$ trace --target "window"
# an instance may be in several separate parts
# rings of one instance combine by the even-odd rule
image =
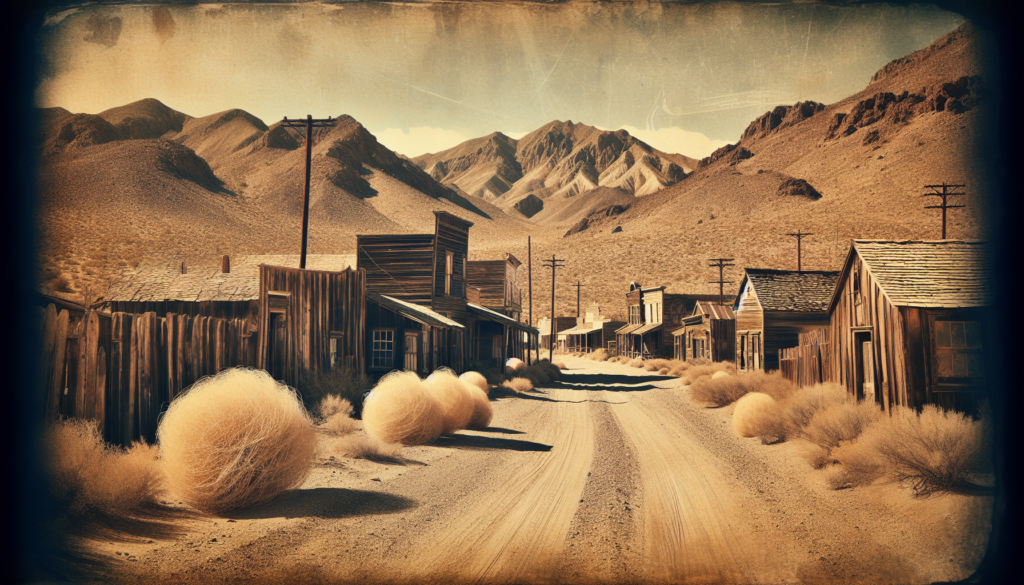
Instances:
[[[393,367],[394,342],[394,330],[376,329],[373,332],[372,354],[371,367],[376,368],[389,368]]]
[[[340,364],[340,360],[338,357],[338,349],[339,341],[344,339],[344,334],[342,333],[331,332],[329,340],[330,362],[330,366],[333,368]],[[342,346],[344,343],[342,340]]]
[[[933,327],[935,344],[933,353],[935,375],[939,382],[951,382],[956,380],[978,378],[983,376],[982,358],[981,329],[980,323],[976,321],[964,321],[934,320]]]
[[[861,301],[861,283],[859,270],[854,269],[851,274],[852,284],[853,300],[855,304],[859,304]]]
[[[454,253],[450,251],[446,253],[446,262],[445,295],[451,295],[452,287],[452,282],[454,262]]]

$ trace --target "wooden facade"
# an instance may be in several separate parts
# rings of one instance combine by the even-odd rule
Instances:
[[[718,300],[718,295],[702,295],[667,293],[664,286],[642,289],[638,283],[632,282],[626,296],[628,324],[616,331],[617,354],[630,357],[646,359],[657,358],[669,358],[673,356],[675,344],[673,333],[682,323],[683,319],[691,314],[697,302]]]
[[[561,331],[565,338],[565,351],[574,352],[590,353],[598,349],[609,349],[609,343],[614,350],[616,339],[616,331],[627,324],[623,322],[606,319],[601,315],[600,308],[595,302],[586,308],[585,315],[576,318],[574,327]]]
[[[699,301],[695,304],[692,314],[681,321],[683,326],[673,331],[673,358],[681,360],[708,359],[714,362],[735,360],[736,322],[731,307],[705,301]]]
[[[551,345],[551,319],[548,317],[542,317],[538,323],[539,339],[539,347],[542,349],[550,349]],[[575,317],[555,317],[555,329],[556,349],[557,347],[557,339],[559,333],[574,327],[577,321]]]
[[[774,370],[779,368],[779,350],[797,345],[800,333],[829,325],[827,307],[840,273],[825,271],[794,271],[746,268],[734,307],[736,334],[735,357],[738,370]]]
[[[831,346],[826,366],[829,378],[846,386],[851,395],[874,400],[887,411],[895,406],[919,407],[929,403],[964,411],[973,411],[986,392],[986,373],[990,367],[985,349],[993,343],[990,293],[993,289],[993,272],[984,243],[973,241],[884,241],[854,240],[830,303],[829,341]]]
[[[483,369],[503,365],[505,361],[513,357],[531,363],[531,349],[537,348],[539,330],[488,308],[473,304],[469,304],[470,319],[467,328],[469,330],[468,359],[471,365],[477,369]]]
[[[480,292],[478,301],[473,301],[477,304],[507,315],[518,321],[521,316],[522,310],[521,299],[522,295],[518,285],[517,269],[522,263],[511,254],[506,254],[503,260],[468,261],[468,281],[470,286],[478,288]]]
[[[464,368],[463,355],[465,327],[421,305],[406,302],[390,296],[368,291],[366,297],[367,316],[364,343],[366,350],[366,370],[372,379],[376,379],[393,370],[409,370],[425,376],[440,367],[448,367],[460,373]]]
[[[325,371],[340,363],[360,372],[365,371],[364,334],[366,327],[366,276],[364,271],[348,269],[338,272],[269,266],[259,266],[259,325],[258,364],[275,378],[296,387],[302,371]]]

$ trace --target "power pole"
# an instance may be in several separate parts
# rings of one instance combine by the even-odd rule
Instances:
[[[967,185],[959,184],[947,184],[944,182],[940,185],[927,185],[924,187],[932,189],[935,193],[927,193],[920,196],[925,197],[933,196],[941,197],[942,201],[940,205],[932,206],[926,206],[925,209],[942,209],[942,239],[946,240],[947,209],[960,208],[967,207],[964,205],[952,205],[948,203],[948,198],[954,196],[966,195],[964,192],[956,192],[955,189],[963,188]]]
[[[709,259],[709,267],[717,267],[719,270],[719,281],[711,281],[712,284],[719,284],[720,292],[719,304],[724,306],[724,284],[728,283],[732,283],[735,281],[724,281],[724,268],[735,265],[726,263],[735,260],[731,258],[720,258],[718,259]]]
[[[802,262],[801,243],[803,238],[808,236],[815,235],[812,233],[803,233],[798,229],[798,233],[789,233],[784,235],[793,237],[797,240],[798,248],[798,273],[802,272]]]
[[[580,312],[580,288],[585,285],[581,285],[579,279],[575,285],[574,285],[577,289],[577,317],[579,317],[581,313]]]
[[[290,120],[286,117],[282,120],[281,126],[296,128],[305,126],[306,130],[305,180],[304,185],[303,205],[302,238],[300,262],[300,269],[305,269],[306,263],[310,185],[311,165],[312,127],[329,127],[334,125],[334,121],[330,116],[326,119],[314,119],[308,114],[306,120]]]
[[[529,310],[529,323],[530,327],[533,327],[532,312],[532,256],[531,237],[528,235],[528,288]],[[537,355],[537,359],[539,362],[539,336],[538,334]]]
[[[552,291],[551,316],[549,355],[549,362],[553,360],[553,349],[556,341],[555,334],[555,272],[558,267],[564,267],[564,263],[565,259],[557,259],[553,253],[551,260],[544,260],[544,266],[552,269]]]

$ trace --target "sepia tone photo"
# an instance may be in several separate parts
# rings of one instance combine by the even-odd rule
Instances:
[[[997,162],[1005,79],[994,12],[949,4],[697,2],[322,2],[52,3],[27,27],[34,53],[29,102],[33,246],[26,353],[38,361],[25,392],[40,512],[29,583],[405,583],[570,584],[991,582],[1004,521],[1002,325],[993,310],[1001,298],[1005,188]]]

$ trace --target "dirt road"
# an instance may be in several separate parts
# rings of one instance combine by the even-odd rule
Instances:
[[[492,428],[442,437],[435,445],[404,449],[405,465],[383,464],[351,459],[321,460],[305,485],[284,500],[228,518],[193,518],[159,534],[98,543],[105,582],[174,582],[645,583],[866,583],[883,582],[922,583],[966,577],[981,558],[991,502],[986,497],[946,496],[917,500],[891,484],[843,491],[828,491],[822,477],[799,458],[797,442],[770,446],[731,435],[730,410],[695,407],[678,381],[625,366],[567,357],[564,378],[535,393],[495,396]]]

